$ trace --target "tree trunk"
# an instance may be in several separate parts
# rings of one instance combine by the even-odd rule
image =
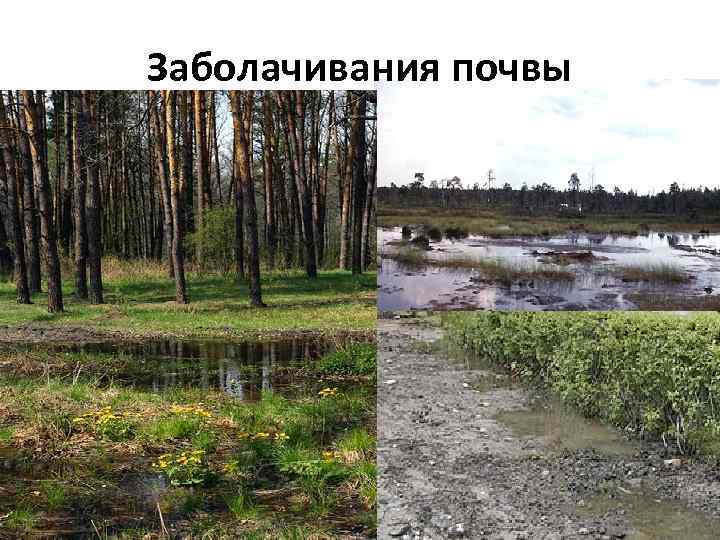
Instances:
[[[72,93],[69,91],[63,91],[64,117],[65,164],[64,171],[63,192],[61,198],[61,207],[60,216],[63,231],[62,242],[64,253],[69,255],[73,227],[72,218],[72,204],[74,172],[73,155],[72,126]]]
[[[197,180],[197,224],[198,230],[202,230],[204,215],[204,210],[210,206],[210,183],[206,131],[206,105],[205,92],[200,90],[194,90],[194,117],[195,139],[197,172],[196,176]],[[196,248],[198,263],[202,263],[202,255],[203,247],[201,242],[198,242]]]
[[[304,91],[284,92],[284,103],[287,116],[290,141],[293,151],[293,159],[296,185],[302,219],[302,227],[304,240],[306,272],[308,276],[313,279],[317,277],[317,269],[315,239],[313,232],[314,226],[313,220],[311,195],[307,180],[305,162],[304,117]]]
[[[366,167],[366,113],[367,97],[365,91],[354,92],[354,99],[352,109],[350,146],[354,148],[353,155],[353,210],[352,269],[352,274],[360,274],[363,270],[362,250],[363,234],[363,215],[365,208],[367,186]]]
[[[14,246],[14,273],[16,284],[17,302],[21,304],[31,304],[24,245],[24,238],[18,198],[18,178],[9,123],[4,104],[2,93],[0,93],[0,145],[7,178],[7,201],[10,215],[11,235]]]
[[[274,169],[274,121],[272,109],[272,98],[270,92],[264,92],[263,99],[263,171],[265,190],[265,232],[266,246],[268,253],[268,265],[272,270],[275,266],[276,244],[276,225],[274,187],[273,188],[275,174]]]
[[[151,133],[155,150],[155,163],[157,170],[157,174],[160,186],[162,205],[163,232],[165,241],[168,263],[168,274],[170,278],[174,278],[174,265],[172,253],[173,232],[172,213],[172,208],[166,156],[166,146],[162,135],[156,101],[161,101],[159,95],[154,91],[150,91],[150,99],[151,103],[150,116],[150,125]]]
[[[85,157],[87,173],[87,190],[86,221],[87,229],[89,284],[88,297],[90,302],[94,304],[104,304],[102,276],[102,240],[101,201],[99,171],[99,151],[97,137],[97,118],[96,113],[97,103],[93,103],[95,96],[89,91],[82,91],[82,103],[83,115],[86,121],[85,127],[87,132],[86,139],[87,143]]]
[[[80,99],[79,93],[74,92],[72,112],[72,139],[74,182],[73,190],[74,202],[74,242],[75,274],[75,293],[78,298],[88,299],[87,276],[87,252],[88,248],[86,220],[86,186],[87,176],[85,160],[85,154],[87,150],[86,136],[87,132],[87,121]]]
[[[170,180],[170,194],[172,213],[172,226],[173,234],[171,247],[176,288],[176,301],[180,304],[188,303],[184,270],[183,235],[182,217],[181,207],[182,203],[177,155],[177,147],[175,123],[176,118],[175,105],[176,91],[165,91],[164,92],[165,102],[165,125],[168,161],[168,169]]]
[[[236,266],[236,277],[239,282],[245,280],[245,261],[244,230],[244,218],[242,190],[240,186],[240,180],[237,171],[238,167],[237,162],[237,152],[236,145],[233,143],[232,152],[232,183],[234,191],[235,219],[235,242],[234,247]]]
[[[230,96],[234,134],[235,162],[235,174],[239,181],[238,191],[242,191],[242,196],[244,208],[244,222],[246,234],[249,245],[249,277],[250,301],[252,305],[260,307],[264,306],[262,300],[259,261],[259,247],[257,225],[257,215],[251,164],[252,140],[252,127],[254,99],[254,91],[230,91]]]
[[[345,168],[343,182],[341,189],[341,208],[339,268],[345,270],[349,268],[351,248],[351,215],[353,188],[355,153],[356,148],[352,141],[348,141],[345,159]],[[346,118],[351,114],[355,94],[351,91],[347,91],[345,104]],[[351,140],[352,138],[352,127],[351,129]]]
[[[41,292],[40,229],[40,221],[35,202],[35,182],[40,180],[34,178],[34,168],[31,156],[28,131],[25,112],[25,102],[23,94],[19,94],[18,105],[18,126],[20,131],[17,136],[22,165],[23,175],[23,212],[25,227],[25,242],[27,253],[29,289],[32,293]]]
[[[372,226],[372,221],[374,197],[377,177],[377,131],[374,136],[370,148],[370,162],[367,177],[367,183],[366,198],[363,219],[363,233],[362,254],[363,270],[366,270],[372,262],[370,249]]]
[[[38,179],[38,195],[40,210],[41,235],[46,257],[46,268],[48,284],[48,311],[52,313],[63,311],[62,285],[53,216],[52,199],[48,174],[47,162],[45,158],[43,124],[42,119],[38,117],[38,107],[31,91],[22,90],[25,118],[29,134],[29,144],[34,176]]]

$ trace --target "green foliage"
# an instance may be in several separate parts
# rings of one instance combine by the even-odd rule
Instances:
[[[152,466],[157,470],[163,473],[168,479],[173,486],[184,486],[201,485],[207,482],[211,476],[208,467],[204,450],[197,449],[197,450],[182,452],[175,454],[162,454]]]
[[[134,437],[136,427],[134,422],[125,414],[120,412],[114,411],[109,405],[100,409],[87,412],[81,416],[72,419],[72,422],[79,427],[93,432],[97,438],[104,439],[116,442],[126,440]]]
[[[619,427],[674,442],[680,451],[707,450],[720,438],[720,413],[715,405],[720,395],[720,316],[713,314],[690,316],[654,313],[533,313],[526,312],[487,313],[449,314],[444,318],[452,341],[514,373],[552,388],[566,402],[576,407],[586,416],[598,417]]]
[[[158,442],[181,439],[187,439],[196,435],[202,427],[202,419],[191,416],[173,416],[152,421],[143,428],[143,437],[149,440]],[[203,445],[198,441],[197,447],[203,448]]]
[[[55,510],[64,506],[67,496],[65,488],[61,483],[50,480],[45,480],[41,482],[41,490],[47,502],[48,509]]]
[[[259,513],[259,509],[252,494],[246,490],[241,489],[240,492],[229,498],[227,501],[228,508],[235,518],[239,520],[246,519],[244,520],[256,518]]]
[[[316,369],[320,374],[374,376],[376,373],[376,346],[371,343],[353,343],[348,345],[344,346],[320,359],[316,365]]]
[[[355,428],[345,435],[337,444],[340,451],[347,453],[356,452],[365,456],[367,456],[374,452],[376,448],[376,438],[364,428]]]
[[[28,508],[17,508],[10,513],[5,522],[5,525],[12,530],[28,532],[33,529],[37,521],[37,514]]]
[[[203,223],[195,232],[187,236],[187,253],[192,254],[197,254],[200,247],[201,259],[197,263],[200,270],[206,272],[218,272],[222,274],[229,274],[234,268],[235,256],[234,252],[235,228],[235,210],[231,205],[225,206],[216,206],[205,210],[203,214]]]
[[[13,439],[15,431],[15,427],[2,427],[0,430],[0,442],[5,443],[9,442]]]

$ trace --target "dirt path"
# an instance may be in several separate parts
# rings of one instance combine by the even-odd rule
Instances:
[[[417,539],[432,538],[551,539],[584,538],[717,538],[720,514],[720,473],[707,466],[669,460],[655,448],[643,447],[629,455],[603,454],[587,448],[560,452],[551,451],[545,438],[518,436],[494,417],[500,412],[526,409],[530,393],[519,386],[478,390],[478,381],[487,379],[488,372],[464,370],[422,345],[440,338],[441,330],[422,322],[380,320],[379,325],[379,373],[378,392],[379,538]],[[684,533],[691,528],[695,536]]]

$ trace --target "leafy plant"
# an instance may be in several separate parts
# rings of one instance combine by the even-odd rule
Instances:
[[[200,485],[205,483],[210,479],[210,474],[205,457],[205,452],[199,448],[198,450],[186,451],[177,454],[162,454],[152,466],[162,472],[174,486],[183,486]]]
[[[657,437],[685,452],[711,447],[720,437],[720,413],[716,406],[720,390],[720,318],[715,313],[686,317],[671,314],[649,313],[488,313],[450,314],[444,318],[452,342],[520,376],[550,387],[565,401],[590,417],[598,417],[621,428],[632,430],[639,434]]]

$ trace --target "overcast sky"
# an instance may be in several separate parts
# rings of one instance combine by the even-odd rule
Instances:
[[[494,169],[498,187],[507,181],[516,189],[525,181],[531,186],[543,181],[564,189],[572,172],[577,172],[586,190],[593,169],[595,181],[611,191],[614,186],[644,193],[666,190],[673,180],[684,186],[720,186],[720,80],[636,81],[583,88],[522,84],[484,87],[477,83],[471,86],[411,88],[401,84],[379,88],[379,184],[384,185],[409,183],[416,172],[424,172],[426,181],[459,176],[467,188],[477,181],[484,182],[489,169]]]

